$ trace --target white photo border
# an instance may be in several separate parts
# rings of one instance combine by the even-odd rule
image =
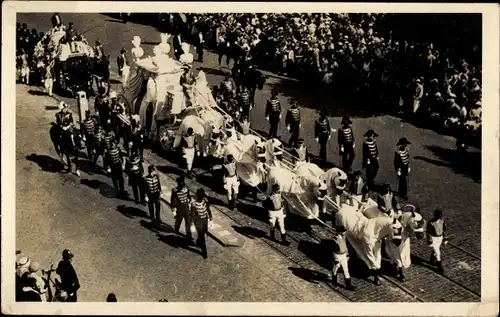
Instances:
[[[1,161],[2,206],[1,249],[2,254],[1,299],[2,312],[8,314],[56,314],[75,315],[80,314],[121,315],[282,315],[321,316],[325,315],[406,316],[438,315],[443,316],[493,316],[498,314],[499,294],[499,150],[499,64],[500,16],[499,6],[495,4],[405,3],[332,3],[238,2],[237,6],[229,2],[151,2],[146,5],[142,2],[119,2],[121,12],[186,12],[194,13],[215,12],[337,12],[353,13],[364,12],[380,13],[384,12],[399,13],[481,13],[483,17],[483,72],[482,199],[481,295],[481,303],[462,303],[458,304],[438,303],[421,304],[403,303],[191,303],[106,303],[16,303],[14,297],[15,229],[15,108],[15,82],[12,78],[15,71],[15,37],[16,12],[115,12],[118,2],[50,1],[4,1],[2,5],[2,77],[1,138],[2,142]]]

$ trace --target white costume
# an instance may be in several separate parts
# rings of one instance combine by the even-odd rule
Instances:
[[[182,43],[181,46],[183,53],[180,57],[179,60],[182,64],[187,65],[190,67],[191,67],[194,60],[194,58],[193,54],[190,53],[190,45],[187,43]]]

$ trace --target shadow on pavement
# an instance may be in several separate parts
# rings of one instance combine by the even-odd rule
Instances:
[[[48,96],[45,92],[38,90],[30,90],[27,92],[31,95],[38,96]]]
[[[328,270],[332,270],[333,260],[333,254],[331,245],[331,241],[327,240],[323,240],[319,243],[316,243],[304,240],[300,240],[298,246],[298,250],[310,259],[315,262],[323,268]]]
[[[181,248],[201,255],[201,252],[193,247],[188,240],[175,234],[161,235],[163,234],[157,234],[158,239],[161,241],[174,248]]]
[[[304,280],[315,284],[319,284],[319,282],[329,282],[330,280],[329,276],[326,274],[312,270],[303,268],[289,267],[288,269],[296,276]]]
[[[169,233],[173,233],[175,232],[173,228],[170,225],[163,223],[159,225],[151,223],[150,221],[142,220],[139,222],[141,226],[155,233],[159,234],[160,232]]]
[[[80,183],[84,185],[94,189],[98,189],[100,194],[106,198],[116,198],[116,190],[111,186],[99,180],[82,179],[81,178]]]
[[[253,219],[266,223],[268,223],[269,219],[266,211],[261,207],[257,205],[243,204],[239,204],[237,208],[237,212],[240,212],[244,214]]]
[[[50,111],[59,110],[59,107],[56,105],[52,105],[54,106],[45,106],[45,110]]]
[[[179,176],[185,176],[186,173],[181,169],[177,167],[168,165],[164,165],[166,166],[156,166],[157,170],[161,172],[168,175],[172,175],[173,174]]]
[[[265,232],[259,229],[251,227],[245,226],[242,227],[234,225],[231,227],[237,232],[246,237],[251,239],[260,238],[264,238],[268,236],[269,235]]]
[[[64,169],[64,166],[62,162],[51,157],[44,155],[38,155],[33,153],[27,156],[26,157],[27,160],[36,163],[43,171],[55,173],[60,172]]]
[[[138,217],[143,218],[149,218],[149,214],[145,211],[141,209],[134,207],[122,205],[118,205],[120,206],[117,206],[117,211],[129,218],[134,218]]]
[[[424,147],[431,151],[435,155],[439,157],[443,161],[439,161],[427,158],[419,157],[414,158],[439,166],[444,166],[451,167],[454,171],[456,173],[472,178],[474,181],[479,182],[481,181],[481,152],[467,152],[462,156],[458,158],[456,149],[449,149],[440,147],[435,145],[429,146]]]
[[[216,76],[222,76],[224,77],[229,74],[229,71],[227,71],[227,72],[221,69],[215,68],[203,67],[199,67],[196,69],[201,70],[206,74],[208,74]]]
[[[212,173],[211,173],[207,171],[207,172],[200,173],[196,175],[196,179],[200,184],[205,186],[209,188],[215,193],[222,196],[226,194],[224,189],[222,186],[222,180],[213,177]]]

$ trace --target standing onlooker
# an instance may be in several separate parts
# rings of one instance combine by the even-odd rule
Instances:
[[[77,291],[79,290],[80,286],[77,274],[71,262],[73,255],[70,250],[66,249],[62,252],[62,259],[59,263],[56,272],[60,277],[62,289],[68,294],[67,302],[77,302]]]

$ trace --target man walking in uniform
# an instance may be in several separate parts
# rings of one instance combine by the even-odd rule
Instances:
[[[287,240],[285,228],[285,215],[284,202],[280,190],[279,184],[274,184],[272,187],[272,192],[267,198],[265,202],[265,206],[268,211],[269,220],[270,224],[270,238],[276,242],[275,231],[276,223],[277,221],[280,228],[282,242],[285,246],[290,244]]]
[[[369,186],[372,186],[376,177],[377,173],[378,173],[379,165],[378,161],[379,155],[377,144],[375,138],[378,137],[374,130],[370,129],[365,134],[366,139],[363,144],[363,148],[362,150],[363,154],[363,158],[362,167],[366,169],[366,178]]]
[[[296,147],[298,142],[299,138],[301,123],[301,115],[297,100],[292,100],[292,104],[290,109],[288,109],[285,119],[285,124],[286,122],[287,129],[290,133],[289,147]]]
[[[271,94],[271,98],[267,101],[266,108],[265,117],[266,115],[266,120],[270,122],[269,137],[272,138],[278,138],[278,130],[279,122],[281,118],[281,106],[280,102],[277,97],[277,93],[276,90],[272,90]]]
[[[196,229],[198,236],[196,243],[197,246],[200,247],[203,258],[207,260],[206,235],[208,231],[208,225],[212,220],[212,215],[208,201],[204,189],[199,188],[196,193],[196,198],[192,201],[191,208],[193,219]]]
[[[160,209],[161,205],[160,204],[161,186],[159,178],[156,172],[156,169],[154,165],[150,165],[148,168],[148,175],[146,176],[147,194],[146,200],[148,203],[148,207],[150,215],[151,222],[154,224],[160,224],[161,222],[160,213]]]
[[[348,252],[345,234],[346,230],[345,226],[337,226],[337,233],[333,240],[334,259],[334,263],[332,271],[332,283],[334,286],[338,286],[338,279],[337,274],[340,267],[342,267],[343,272],[346,286],[347,289],[351,291],[355,289],[351,281],[349,272],[348,267]]]
[[[183,152],[183,156],[186,162],[187,172],[187,176],[191,179],[193,175],[192,170],[193,163],[197,149],[197,143],[193,128],[189,127],[187,130],[187,135],[183,136],[181,143],[182,148]]]
[[[344,172],[350,172],[355,155],[354,149],[355,145],[354,134],[351,126],[352,122],[348,116],[344,116],[341,122],[341,126],[338,132],[338,141],[340,152],[342,159],[342,164]]]
[[[171,200],[171,205],[173,214],[175,218],[175,232],[178,233],[182,222],[184,220],[185,229],[186,235],[189,241],[192,241],[191,226],[191,213],[190,208],[191,196],[187,187],[183,176],[180,176],[177,180],[177,188],[172,189]]]
[[[77,274],[71,262],[73,255],[70,250],[66,249],[62,253],[62,259],[59,263],[56,272],[60,277],[62,288],[68,295],[66,302],[77,302],[77,292],[80,286]]]
[[[138,204],[145,205],[144,180],[143,176],[144,174],[144,169],[140,157],[136,148],[134,148],[127,162],[127,169],[129,177],[129,184],[132,188],[135,203]]]
[[[434,211],[434,217],[428,222],[426,230],[427,236],[427,241],[429,246],[432,250],[430,261],[432,265],[437,265],[438,271],[442,274],[444,271],[442,266],[441,255],[441,246],[442,244],[446,245],[448,242],[446,235],[447,228],[445,222],[443,218],[442,212],[439,208]]]
[[[327,160],[327,143],[331,136],[330,134],[331,132],[330,125],[325,110],[322,110],[320,114],[320,118],[316,121],[315,126],[315,140],[319,143],[320,147],[320,153],[319,155],[322,160],[326,162]]]
[[[85,142],[87,150],[88,159],[93,162],[94,162],[93,156],[94,156],[96,142],[95,137],[95,133],[97,124],[94,118],[90,116],[90,111],[86,109],[85,114],[86,117],[83,123],[84,130]]]
[[[411,144],[405,137],[398,140],[397,144],[398,148],[395,153],[394,158],[394,166],[398,176],[399,181],[398,190],[398,195],[404,199],[408,199],[407,195],[408,185],[408,177],[410,170],[410,166],[409,157],[410,159],[409,151],[407,145]]]
[[[104,155],[105,153],[104,162],[104,168],[106,169],[107,173],[111,173],[110,163],[108,154],[112,146],[116,139],[113,130],[111,129],[109,121],[106,125],[106,132],[103,139],[104,147]]]
[[[239,107],[239,111],[241,114],[241,116],[245,116],[249,117],[250,116],[250,112],[253,107],[253,105],[250,100],[250,94],[248,90],[243,84],[239,85],[238,99]]]
[[[110,165],[111,172],[111,176],[114,186],[118,193],[118,197],[124,197],[125,195],[123,175],[123,164],[121,152],[118,146],[118,142],[115,140],[111,145],[111,147],[108,152],[108,161]]]
[[[224,166],[224,175],[223,179],[224,187],[226,191],[228,199],[228,204],[230,209],[233,210],[235,206],[235,202],[239,191],[239,187],[240,183],[236,174],[236,164],[233,155],[229,154],[227,157],[227,162]]]
[[[293,158],[295,166],[298,166],[309,161],[309,155],[307,149],[307,148],[304,143],[304,139],[300,138],[297,142],[297,146],[290,152],[293,156]]]

